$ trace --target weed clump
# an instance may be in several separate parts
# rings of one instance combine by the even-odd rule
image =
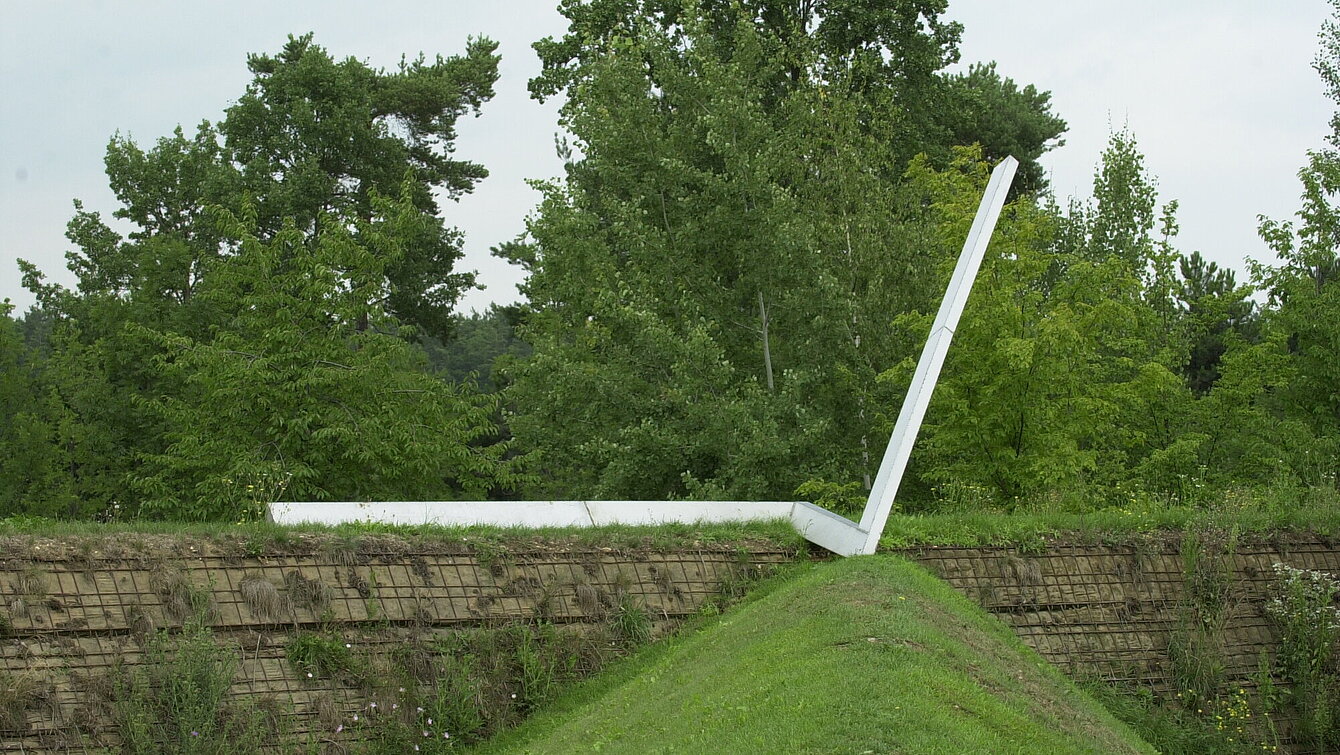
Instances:
[[[1324,752],[1340,746],[1340,665],[1337,661],[1337,644],[1340,640],[1340,607],[1335,606],[1340,597],[1340,580],[1321,572],[1294,568],[1277,562],[1273,567],[1276,575],[1272,596],[1266,605],[1266,612],[1275,624],[1280,634],[1280,643],[1276,658],[1276,669],[1282,679],[1293,686],[1288,693],[1277,696],[1296,714],[1303,740]]]
[[[146,647],[144,664],[136,667],[121,666],[113,672],[109,701],[123,751],[132,755],[169,752],[209,755],[261,752],[263,746],[274,741],[282,718],[274,706],[265,711],[253,701],[228,697],[238,665],[237,653],[217,644],[212,632],[197,620],[192,620],[179,637],[160,631]]]
[[[364,664],[353,652],[353,644],[337,636],[307,632],[303,632],[294,636],[288,641],[285,650],[288,661],[302,677],[309,680],[324,678],[355,684],[361,683],[366,676]]]

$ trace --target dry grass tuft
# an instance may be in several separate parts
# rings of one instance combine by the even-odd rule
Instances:
[[[11,591],[16,595],[31,598],[44,598],[47,594],[44,580],[40,571],[34,568],[29,568],[15,575],[11,582]]]
[[[244,601],[255,618],[268,622],[276,622],[287,619],[292,610],[289,600],[278,589],[275,585],[262,577],[255,575],[246,575],[240,582],[239,591]]]
[[[286,573],[284,579],[289,599],[294,606],[304,608],[314,612],[320,611],[330,604],[331,592],[329,587],[319,579],[305,577],[299,571],[291,571]]]
[[[127,611],[126,616],[131,634],[141,647],[156,634],[157,627],[151,616],[139,605],[132,605]]]
[[[21,733],[27,732],[30,727],[28,716],[30,711],[39,710],[48,704],[53,691],[51,685],[40,682],[28,675],[16,675],[0,672],[0,732]]]
[[[589,616],[599,616],[603,614],[603,607],[600,594],[596,588],[589,584],[583,583],[576,584],[575,592],[578,604],[582,611]]]
[[[341,537],[328,540],[323,544],[323,552],[334,564],[344,567],[351,567],[359,563],[359,543],[356,538],[348,537]]]
[[[198,616],[203,619],[211,618],[214,612],[208,595],[202,590],[195,587],[179,568],[161,567],[150,573],[150,587],[159,599],[168,617],[177,622],[182,623]]]
[[[329,692],[324,692],[313,699],[313,707],[318,723],[327,731],[333,730],[343,722],[343,713]]]

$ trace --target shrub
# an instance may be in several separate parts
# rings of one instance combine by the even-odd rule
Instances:
[[[1266,612],[1280,630],[1280,643],[1276,658],[1277,673],[1294,687],[1285,698],[1298,716],[1300,731],[1306,742],[1323,748],[1340,744],[1340,669],[1337,665],[1336,644],[1340,637],[1340,609],[1333,604],[1340,591],[1340,581],[1321,572],[1293,568],[1276,562],[1273,595],[1266,605]]]
[[[192,621],[177,639],[160,630],[146,648],[145,663],[138,667],[119,667],[114,676],[113,713],[125,753],[179,753],[183,755],[218,755],[260,752],[264,742],[273,741],[279,715],[263,715],[254,702],[227,699],[238,663],[236,654],[216,644],[212,632],[198,621]]]

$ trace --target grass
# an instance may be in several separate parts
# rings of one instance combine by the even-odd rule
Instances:
[[[739,608],[708,620],[697,630],[651,648],[597,678],[576,686],[525,724],[482,747],[487,753],[610,752],[836,752],[995,753],[1152,752],[1137,736],[1015,638],[1009,630],[917,566],[894,556],[881,555],[792,568],[790,580],[774,579]]]
[[[890,517],[880,544],[881,550],[926,546],[1010,546],[1041,549],[1051,543],[1090,544],[1120,544],[1142,539],[1174,537],[1180,541],[1180,533],[1189,528],[1213,525],[1222,529],[1234,529],[1242,536],[1269,536],[1309,533],[1330,537],[1340,536],[1340,503],[1333,497],[1298,506],[1271,506],[1252,501],[1229,500],[1213,507],[1139,508],[1109,508],[1087,513],[1026,513],[970,512],[920,515],[897,515]]]
[[[639,526],[613,525],[597,527],[538,528],[483,526],[405,526],[363,522],[334,525],[280,525],[268,522],[234,523],[197,523],[136,520],[121,522],[64,521],[33,517],[0,518],[0,544],[13,551],[28,550],[37,540],[54,539],[102,556],[145,550],[137,540],[165,536],[181,539],[183,545],[191,541],[211,542],[221,551],[237,555],[254,556],[277,553],[298,553],[343,546],[357,551],[362,543],[387,550],[447,549],[495,558],[514,552],[590,547],[659,551],[732,548],[746,542],[767,544],[799,553],[806,544],[785,519],[749,522]],[[157,555],[168,556],[157,541],[147,547]]]

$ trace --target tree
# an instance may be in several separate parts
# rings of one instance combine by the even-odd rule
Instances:
[[[454,315],[453,320],[453,338],[446,342],[429,337],[423,338],[423,345],[431,368],[453,382],[476,380],[482,390],[493,392],[501,388],[499,377],[495,377],[496,363],[502,358],[523,359],[531,352],[529,345],[520,339],[516,332],[523,314],[519,305],[501,305],[493,304],[483,313],[473,312],[468,315]]]
[[[1255,305],[1250,299],[1251,289],[1245,286],[1238,287],[1234,271],[1219,268],[1215,262],[1207,262],[1197,251],[1179,258],[1179,264],[1182,282],[1178,292],[1178,299],[1187,323],[1190,349],[1184,372],[1188,385],[1197,396],[1204,395],[1215,385],[1221,375],[1220,364],[1233,338],[1257,341],[1259,330]]]
[[[1270,325],[1286,334],[1297,372],[1288,392],[1291,409],[1305,418],[1316,431],[1331,438],[1340,434],[1340,358],[1340,331],[1334,324],[1340,312],[1340,266],[1335,239],[1340,231],[1340,208],[1334,199],[1340,192],[1340,162],[1329,154],[1312,152],[1307,166],[1299,173],[1304,189],[1298,224],[1261,218],[1260,234],[1280,259],[1280,265],[1253,264],[1253,275],[1270,293],[1273,306],[1266,316]]]
[[[506,255],[527,267],[530,306],[523,334],[536,353],[511,369],[512,427],[521,446],[536,449],[555,483],[545,494],[587,495],[788,497],[808,478],[869,485],[898,390],[874,377],[921,345],[888,327],[893,314],[935,306],[942,249],[931,242],[921,197],[902,188],[902,173],[916,151],[944,146],[929,135],[944,131],[933,119],[948,90],[937,72],[956,57],[958,27],[938,19],[943,3],[726,3],[722,2],[620,3],[599,0],[562,6],[572,23],[567,36],[535,45],[546,67],[531,87],[538,97],[567,93],[562,119],[574,139],[565,181],[548,185],[526,242],[507,248]],[[614,449],[632,450],[648,471],[641,477],[618,472]],[[722,418],[730,418],[729,442],[719,439]]]
[[[1336,450],[1340,443],[1340,359],[1340,330],[1335,326],[1340,310],[1340,204],[1340,107],[1332,120],[1333,132],[1328,138],[1331,148],[1308,152],[1307,164],[1298,172],[1303,191],[1296,222],[1260,218],[1259,233],[1279,258],[1278,265],[1252,263],[1252,278],[1270,294],[1264,318],[1267,331],[1273,331],[1285,337],[1294,370],[1292,378],[1281,392],[1286,415],[1304,421],[1321,442],[1302,476],[1309,481],[1327,477],[1334,483],[1338,470]],[[1340,104],[1340,4],[1333,3],[1333,18],[1324,23],[1320,34],[1322,49],[1313,65],[1324,81],[1329,96]]]
[[[982,144],[985,158],[996,161],[1012,155],[1021,162],[1011,195],[1039,193],[1047,187],[1047,180],[1038,159],[1048,151],[1065,144],[1060,137],[1066,129],[1066,122],[1051,112],[1050,94],[1030,84],[1021,88],[1010,77],[1003,77],[997,72],[995,62],[971,65],[967,72],[944,77],[949,97],[942,121],[949,134],[946,142],[951,145]]]
[[[170,512],[174,494],[184,502],[201,491],[167,491],[152,479],[186,481],[163,472],[174,454],[192,449],[181,437],[183,418],[210,402],[194,369],[218,368],[217,360],[178,367],[173,350],[192,343],[191,353],[228,337],[241,321],[220,291],[245,268],[242,236],[259,245],[279,244],[297,265],[328,242],[388,255],[376,265],[329,271],[339,286],[373,269],[381,280],[358,282],[382,298],[368,303],[354,328],[360,332],[394,322],[390,337],[412,339],[420,332],[446,334],[455,300],[473,277],[451,270],[461,253],[460,236],[439,218],[435,192],[457,197],[487,174],[481,166],[452,158],[455,122],[490,98],[498,69],[495,43],[472,39],[464,56],[405,62],[394,72],[379,71],[353,59],[337,62],[307,36],[290,39],[278,56],[251,56],[252,84],[219,124],[204,123],[189,137],[180,129],[145,151],[126,137],[112,137],[106,159],[109,182],[121,205],[114,214],[134,227],[125,238],[79,205],[66,233],[78,250],[66,256],[80,283],[75,291],[46,284],[37,268],[24,262],[25,285],[37,295],[43,315],[51,320],[52,355],[46,368],[51,428],[64,428],[50,441],[65,454],[69,488],[89,506],[126,505],[151,491],[161,516]],[[418,370],[422,366],[398,356],[382,365],[381,379],[393,384]],[[378,196],[399,196],[391,244],[384,218],[376,223]],[[246,234],[219,223],[220,213],[247,219]],[[310,384],[280,381],[283,391],[308,392]],[[467,443],[484,442],[471,431],[445,437]],[[155,459],[158,478],[139,469],[145,459]],[[356,411],[392,411],[385,401]],[[239,299],[258,293],[245,288],[233,291]]]
[[[460,234],[442,224],[434,191],[455,199],[488,174],[481,165],[452,158],[456,121],[491,97],[497,76],[496,43],[485,39],[470,40],[465,56],[403,62],[397,72],[378,71],[352,58],[337,62],[308,35],[290,39],[278,56],[254,55],[247,60],[254,81],[217,126],[205,122],[190,139],[180,129],[147,152],[125,137],[113,136],[105,159],[110,184],[122,206],[113,214],[138,228],[125,241],[94,214],[78,209],[68,234],[80,250],[69,259],[84,296],[110,296],[164,309],[188,306],[194,288],[214,260],[229,253],[205,211],[215,205],[238,212],[245,197],[253,204],[260,234],[277,233],[287,218],[313,236],[320,234],[318,219],[325,214],[368,219],[374,193],[397,195],[408,179],[420,218],[403,258],[386,270],[388,306],[401,320],[445,336],[454,300],[474,282],[471,275],[452,271],[462,253]]]
[[[418,222],[409,185],[398,202],[379,202],[372,222],[357,221],[357,233],[343,230],[349,218],[328,217],[316,244],[292,223],[265,241],[256,235],[254,218],[239,220],[225,214],[222,224],[240,251],[206,281],[199,295],[225,314],[225,324],[208,340],[149,330],[145,335],[163,346],[155,366],[180,380],[182,391],[151,400],[151,408],[166,424],[166,448],[144,456],[144,469],[133,479],[147,515],[197,519],[230,518],[250,514],[256,505],[281,496],[296,500],[343,500],[484,498],[493,487],[514,485],[517,478],[502,458],[505,447],[483,443],[493,434],[495,402],[463,386],[453,386],[427,374],[418,351],[397,334],[400,324],[381,307],[385,297],[384,266],[394,265],[404,242],[403,225]]]
[[[387,268],[387,307],[401,320],[439,337],[448,334],[450,313],[459,294],[473,285],[473,275],[452,271],[461,254],[461,234],[443,225],[434,192],[442,190],[449,199],[459,197],[488,175],[482,165],[452,158],[457,120],[492,98],[498,73],[497,43],[486,39],[471,39],[463,56],[402,61],[397,72],[378,71],[352,58],[337,62],[308,35],[290,39],[278,56],[254,55],[247,59],[254,81],[219,125],[229,160],[239,173],[243,190],[257,200],[259,230],[274,233],[291,217],[298,228],[317,232],[319,219],[325,212],[367,219],[372,211],[371,198],[376,193],[395,195],[410,175],[413,203],[420,210],[419,221],[401,259]]]

